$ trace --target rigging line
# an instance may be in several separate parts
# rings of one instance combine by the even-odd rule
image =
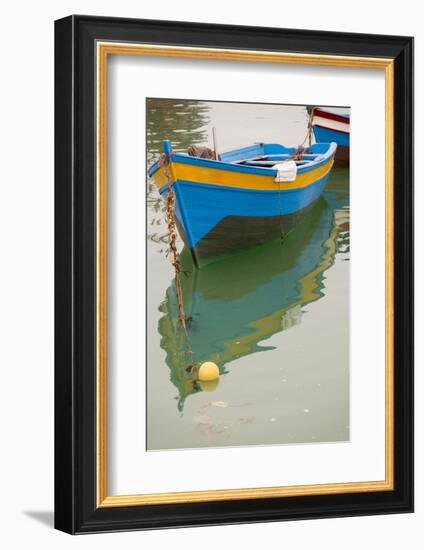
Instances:
[[[280,232],[280,236],[281,242],[283,242],[285,233],[284,230],[284,226],[282,217],[283,217],[282,209],[281,196],[281,183],[282,182],[278,181],[278,202],[280,214],[279,217]]]
[[[301,147],[302,147],[308,139],[308,146],[311,147],[312,143],[312,128],[314,115],[316,107],[317,106],[313,106],[309,115],[307,129],[305,137],[300,146]]]
[[[165,167],[165,176],[167,180],[168,190],[166,199],[165,218],[168,227],[169,243],[168,253],[175,272],[175,282],[176,292],[179,314],[179,320],[183,328],[187,344],[187,350],[190,360],[189,366],[192,370],[196,368],[196,364],[194,360],[194,355],[187,329],[187,318],[184,311],[183,296],[181,282],[181,264],[177,248],[177,236],[175,216],[175,211],[176,195],[169,169],[169,161],[166,156],[161,158],[161,162]]]

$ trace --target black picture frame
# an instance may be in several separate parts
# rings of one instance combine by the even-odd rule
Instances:
[[[413,512],[413,41],[412,37],[375,35],[159,21],[73,15],[55,22],[55,528],[72,534],[128,530],[334,517]],[[368,57],[386,57],[394,60],[394,310],[395,314],[394,343],[394,490],[389,491],[206,502],[101,508],[96,505],[96,183],[96,162],[95,45],[97,40],[274,51]]]

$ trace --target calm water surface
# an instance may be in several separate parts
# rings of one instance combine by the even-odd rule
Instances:
[[[182,279],[185,311],[191,319],[188,334],[196,362],[211,360],[219,365],[221,376],[217,383],[200,384],[186,371],[189,361],[187,340],[178,322],[173,271],[166,256],[167,234],[162,201],[152,182],[148,181],[148,337],[147,364],[147,449],[158,449],[344,441],[349,439],[349,188],[348,169],[334,169],[322,197],[308,215],[286,238],[283,244],[278,240],[196,270],[187,251],[181,249],[181,257],[186,274]],[[305,107],[218,103],[151,99],[147,106],[148,165],[159,157],[163,138],[171,139],[175,150],[185,151],[192,144],[212,146],[212,125],[217,129],[219,150],[225,150],[261,141],[296,146],[305,138],[308,116]]]

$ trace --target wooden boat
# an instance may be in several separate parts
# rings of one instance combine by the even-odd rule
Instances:
[[[203,158],[173,151],[169,141],[165,139],[163,156],[149,168],[148,173],[153,179],[162,196],[166,197],[170,184],[176,193],[176,222],[182,238],[192,254],[196,265],[200,267],[229,253],[260,244],[277,237],[286,235],[319,198],[329,177],[337,147],[336,143],[318,143],[302,150],[281,145],[260,143],[223,153],[217,159]]]
[[[182,277],[182,290],[186,315],[191,319],[187,329],[194,360],[200,363],[207,360],[216,362],[220,367],[221,375],[229,374],[232,362],[248,355],[273,349],[265,341],[278,332],[284,331],[301,322],[305,306],[320,299],[325,293],[325,273],[333,264],[336,253],[348,253],[348,225],[348,212],[342,210],[340,201],[335,193],[329,202],[322,196],[313,208],[289,235],[282,245],[278,239],[248,250],[237,256],[232,255],[222,261],[209,264],[200,270],[194,268],[189,252],[185,248],[180,258],[187,276]],[[181,326],[174,282],[166,291],[166,298],[159,309],[164,313],[159,322],[159,330],[162,336],[161,346],[166,353],[166,363],[170,370],[170,379],[178,391],[178,408],[182,411],[186,397],[199,391],[214,389],[216,383],[207,386],[200,384],[186,368],[191,359],[185,334]],[[225,378],[221,377],[221,383],[225,383]]]
[[[350,117],[346,114],[340,114],[327,110],[319,108],[314,108],[313,112],[312,127],[315,139],[317,143],[335,142],[337,145],[337,150],[334,163],[334,167],[345,167],[349,166],[350,136]]]

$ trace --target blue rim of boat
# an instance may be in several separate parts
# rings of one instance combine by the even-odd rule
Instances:
[[[221,160],[214,160],[191,156],[186,153],[176,152],[172,152],[172,162],[177,163],[183,163],[201,167],[214,168],[218,168],[222,170],[251,174],[270,176],[276,176],[278,172],[274,167],[268,167],[248,166],[236,163],[236,161],[230,162],[224,159],[231,157],[237,158],[237,162],[250,159],[252,155],[257,156],[273,156],[292,155],[296,153],[297,148],[286,148],[278,144],[258,144],[254,146],[245,147],[225,152],[221,154]],[[302,165],[298,166],[297,173],[302,174],[314,169],[326,163],[336,153],[337,145],[334,141],[330,143],[317,143],[312,145],[308,148],[317,157]],[[150,177],[159,169],[161,165],[159,160],[149,167],[147,172]],[[265,145],[269,148],[274,147],[282,147],[286,153],[267,153],[265,150]]]

